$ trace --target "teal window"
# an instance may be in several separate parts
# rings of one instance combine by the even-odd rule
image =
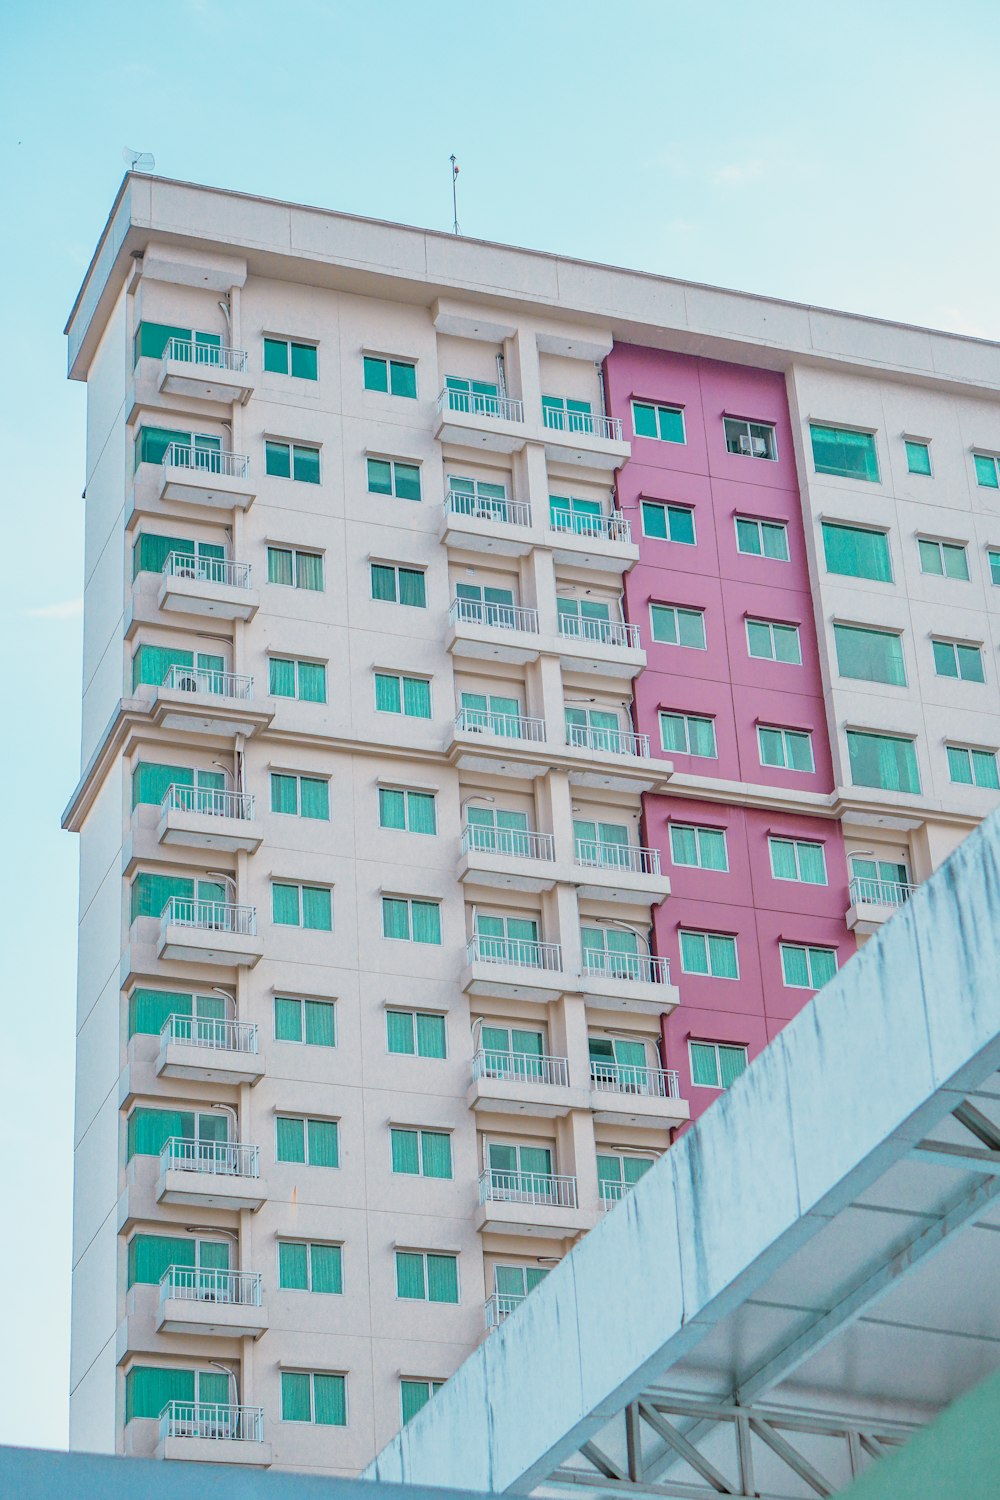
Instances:
[[[414,501],[421,501],[421,484],[420,469],[418,465],[390,459],[367,457],[367,482],[369,492]]]
[[[845,576],[870,579],[875,581],[892,582],[891,559],[887,532],[844,524],[823,522],[822,527],[826,568],[829,572]]]
[[[133,549],[133,578],[141,572],[162,573],[168,557],[175,553],[192,559],[195,577],[221,582],[223,569],[217,566],[226,559],[225,546],[178,537],[143,532],[136,539]]]
[[[230,1270],[230,1242],[206,1240],[187,1235],[183,1236],[156,1235],[137,1233],[129,1240],[127,1251],[127,1285],[157,1285],[170,1266],[182,1267],[197,1272],[204,1271],[203,1285],[206,1293],[209,1297],[219,1284],[214,1272]]]
[[[523,730],[521,706],[517,698],[504,695],[471,693],[463,691],[460,695],[460,724],[463,729],[479,732],[487,732],[509,738],[521,738]]]
[[[448,406],[451,411],[498,417],[501,413],[498,383],[474,380],[463,377],[446,376],[445,387],[448,394]]]
[[[735,520],[738,552],[748,555],[765,557],[772,560],[789,561],[788,527],[784,523],[736,515]]]
[[[211,1143],[225,1143],[228,1139],[228,1118],[220,1112],[195,1112],[176,1109],[161,1109],[140,1106],[133,1109],[126,1122],[126,1159],[131,1160],[134,1155],[159,1156],[165,1144],[173,1138],[205,1144],[207,1154]]]
[[[431,700],[430,683],[428,679],[378,672],[374,673],[375,692],[375,708],[377,712],[386,712],[427,719],[431,718]]]
[[[815,770],[810,732],[773,727],[758,726],[758,744],[761,765],[801,772],[812,772]]]
[[[547,428],[576,433],[594,433],[594,424],[590,402],[559,397],[542,395],[542,403],[543,425]]]
[[[400,1378],[401,1418],[404,1425],[423,1408],[435,1393],[440,1390],[444,1382],[440,1380],[431,1380],[408,1378]]]
[[[936,675],[981,683],[985,680],[981,646],[977,644],[932,639],[933,656]]]
[[[418,1011],[389,1009],[386,1014],[387,1038],[387,1051],[392,1054],[441,1059],[446,1057],[446,1024],[444,1015]]]
[[[690,1041],[689,1046],[691,1077],[693,1085],[719,1089],[726,1088],[745,1071],[748,1059],[748,1048],[742,1045],[701,1041]]]
[[[204,879],[194,880],[190,878],[141,872],[133,880],[130,891],[130,922],[141,916],[160,917],[170,899],[193,903],[189,909],[198,920],[212,921],[213,906],[226,900],[226,888],[222,883]]]
[[[406,1300],[424,1300],[434,1302],[458,1304],[459,1298],[457,1255],[397,1250],[395,1256],[397,1297]]]
[[[505,522],[512,521],[513,517],[508,505],[505,485],[490,483],[470,478],[447,475],[448,505],[454,513]]]
[[[394,1174],[415,1175],[449,1180],[453,1176],[452,1165],[451,1140],[448,1133],[420,1129],[391,1127],[390,1132],[391,1156],[391,1167]]]
[[[475,931],[479,955],[489,961],[537,967],[540,961],[538,945],[539,937],[539,927],[537,919],[489,914],[477,910],[475,920]]]
[[[789,664],[800,665],[802,660],[798,625],[760,619],[746,618],[747,647],[750,657]]]
[[[538,1198],[552,1192],[553,1154],[549,1147],[490,1142],[488,1146],[488,1164],[494,1186],[504,1193],[528,1192]]]
[[[329,888],[272,881],[272,919],[275,924],[327,931],[332,931],[332,892]]]
[[[605,536],[607,526],[602,505],[599,501],[571,496],[549,495],[550,526],[555,530],[587,536]]]
[[[737,944],[735,936],[702,931],[681,929],[679,933],[681,968],[683,972],[723,979],[739,979]]]
[[[897,632],[865,627],[834,624],[834,636],[837,653],[838,670],[843,677],[902,686],[907,685],[901,635]]]
[[[322,591],[324,587],[324,562],[322,554],[290,548],[267,546],[267,583],[314,591]]]
[[[590,866],[613,868],[627,867],[633,855],[629,829],[626,825],[595,820],[574,818],[573,827],[576,860]]]
[[[339,1168],[339,1127],[337,1121],[307,1117],[278,1115],[276,1119],[276,1161],[281,1162],[331,1168]]]
[[[329,819],[329,782],[325,779],[292,774],[271,772],[270,777],[270,799],[271,811],[275,813],[325,821]]]
[[[998,779],[997,752],[993,750],[953,745],[947,745],[947,754],[950,779],[953,783],[991,789],[1000,789],[1000,779]]]
[[[504,1265],[496,1264],[494,1268],[494,1283],[496,1295],[502,1304],[506,1303],[505,1311],[510,1310],[532,1290],[543,1281],[549,1273],[548,1267],[508,1264]]]
[[[302,701],[326,703],[326,666],[321,663],[272,656],[268,658],[269,676],[269,692],[274,696],[298,699]]]
[[[379,807],[379,823],[381,827],[402,830],[414,833],[432,835],[436,833],[436,799],[434,794],[407,789],[380,787],[378,791]]]
[[[929,443],[924,441],[907,439],[904,442],[908,472],[914,474],[930,477],[932,473]]]
[[[169,463],[218,473],[221,466],[221,438],[210,435],[145,426],[137,432],[135,440],[135,465],[146,463],[162,464],[169,457]]]
[[[311,1292],[319,1294],[343,1294],[342,1246],[335,1243],[278,1240],[278,1284],[280,1289]]]
[[[191,1405],[227,1405],[231,1399],[231,1378],[226,1372],[140,1366],[135,1364],[127,1373],[125,1383],[125,1423],[135,1419],[157,1419],[168,1402],[176,1401]]]
[[[141,684],[163,686],[173,668],[187,668],[192,670],[192,679],[182,678],[182,682],[194,681],[195,685],[202,690],[222,694],[224,689],[225,659],[221,655],[197,653],[177,648],[142,644],[136,650],[132,659],[132,691]],[[172,678],[172,685],[178,685]]]
[[[314,484],[320,484],[320,450],[316,446],[265,440],[265,471],[269,476],[290,478],[296,481]]]
[[[995,586],[1000,585],[1000,551],[992,550],[988,550],[987,555],[990,569],[991,579],[991,583]]]
[[[636,437],[645,437],[677,444],[684,444],[686,441],[683,409],[679,407],[659,405],[632,401],[633,430]]]
[[[998,461],[996,456],[978,453],[974,455],[974,460],[977,483],[980,487],[995,488],[1000,488],[1000,477],[998,477]]]
[[[853,784],[914,793],[920,793],[920,784],[914,743],[912,739],[869,732],[847,730],[847,739],[852,780]]]
[[[211,810],[213,803],[213,793],[226,790],[226,777],[222,771],[208,771],[144,761],[136,765],[132,774],[132,807],[142,804],[161,805],[169,787],[175,785],[194,789],[190,806],[196,811],[200,809]],[[199,798],[198,792],[203,792],[205,797]]]
[[[315,344],[265,336],[263,367],[266,372],[290,375],[296,378],[314,381],[318,378],[318,350]]]
[[[406,398],[415,399],[417,395],[416,380],[416,367],[413,362],[374,356],[364,355],[364,389]]]
[[[313,1372],[296,1372],[281,1370],[281,1421],[286,1422],[298,1422],[320,1425],[347,1426],[346,1388],[346,1377],[341,1374]]]
[[[967,550],[965,543],[951,543],[925,538],[918,538],[918,547],[921,573],[947,577],[953,579],[969,581],[969,572]]]
[[[726,872],[728,868],[726,832],[722,829],[670,822],[669,829],[671,861],[677,865]]]
[[[768,842],[772,875],[775,879],[817,885],[828,884],[824,848],[821,842],[806,841],[770,836]]]
[[[596,1159],[599,1191],[602,1202],[607,1205],[617,1202],[654,1166],[654,1158],[598,1152]]]
[[[879,473],[875,437],[874,433],[811,424],[810,428],[815,472],[871,482],[879,482]]]
[[[777,459],[775,430],[774,425],[729,417],[724,417],[724,428],[727,451],[732,454],[773,461]]]
[[[596,750],[606,750],[620,753],[621,744],[618,713],[613,711],[567,706],[564,710],[567,740],[572,746],[587,746]]]
[[[336,1022],[335,1003],[331,1001],[298,998],[275,995],[274,1000],[274,1034],[276,1040],[311,1045],[336,1047]]]
[[[652,637],[654,641],[698,649],[706,650],[705,612],[701,609],[652,603],[649,605]]]
[[[406,898],[382,897],[382,929],[384,938],[434,945],[441,945],[440,907],[439,903]]]
[[[696,545],[694,510],[690,507],[642,499],[641,504],[642,532],[648,537],[691,546]]]
[[[780,948],[783,982],[787,987],[819,989],[835,976],[838,967],[837,951],[830,948],[781,943]]]
[[[661,742],[664,750],[673,753],[682,753],[703,758],[718,759],[714,718],[661,710],[659,716]]]
[[[230,1018],[231,1009],[222,995],[204,995],[143,988],[136,988],[130,993],[128,1001],[128,1035],[159,1035],[171,1015],[181,1016],[208,1023],[206,1028],[210,1033],[212,1021],[224,1021]]]
[[[370,567],[371,579],[371,594],[373,599],[412,607],[426,608],[425,571],[399,565],[372,563]]]
[[[220,335],[177,326],[142,321],[138,326],[134,338],[134,358],[136,363],[142,357],[161,359],[167,352],[167,343],[176,339],[181,346],[194,346],[177,348],[170,351],[172,357],[207,364],[213,363],[219,357],[209,352],[222,346],[222,339]]]

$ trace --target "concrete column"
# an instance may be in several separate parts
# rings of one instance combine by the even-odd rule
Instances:
[[[562,746],[566,744],[565,728],[564,697],[561,664],[556,656],[541,656],[531,672],[536,688],[536,706],[533,711],[543,716],[546,722],[547,742],[555,746]]]
[[[511,337],[504,341],[504,360],[508,394],[523,400],[525,421],[527,426],[537,426],[541,420],[541,393],[538,351],[534,331],[521,328]]]
[[[518,458],[522,489],[514,498],[528,501],[531,507],[533,527],[543,529],[548,523],[549,503],[548,499],[549,487],[547,464],[544,448],[540,443],[527,443]]]
[[[547,940],[561,942],[563,970],[567,977],[568,988],[572,989],[581,970],[582,956],[579,909],[576,888],[564,882],[559,882],[552,891],[543,893],[542,902]]]
[[[589,1089],[590,1078],[589,1033],[585,1000],[580,996],[568,995],[560,1003],[560,1020],[562,1032],[560,1040],[560,1048],[568,1060],[569,1080],[572,1087]]]
[[[599,1198],[596,1161],[596,1147],[592,1111],[575,1109],[557,1123],[557,1146],[559,1154],[559,1171],[576,1175],[579,1208],[584,1211],[595,1212],[599,1209]]]
[[[552,637],[557,634],[558,628],[556,594],[556,581],[553,554],[548,548],[535,547],[523,562],[523,580],[526,597],[530,592],[530,600],[538,610],[540,635]]]

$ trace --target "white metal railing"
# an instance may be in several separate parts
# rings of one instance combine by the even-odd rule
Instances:
[[[164,1272],[160,1279],[160,1301],[171,1299],[255,1307],[262,1306],[262,1280],[259,1272],[253,1272],[171,1265]]]
[[[851,878],[849,888],[851,905],[863,903],[900,907],[905,903],[917,888],[914,884],[892,881],[887,881],[876,878],[855,876]]]
[[[544,742],[546,738],[545,720],[541,718],[495,711],[462,707],[456,716],[455,725],[456,730],[474,733],[487,733],[510,739]]]
[[[256,908],[252,906],[208,899],[173,897],[167,901],[161,915],[161,925],[164,931],[171,925],[252,937],[257,935]]]
[[[591,1059],[591,1081],[594,1091],[626,1094],[657,1098],[680,1098],[678,1073],[673,1070],[665,1070],[637,1065],[627,1065]]]
[[[211,475],[246,479],[249,474],[249,456],[216,449],[199,447],[193,444],[171,442],[167,446],[162,463],[165,468],[181,468]]]
[[[467,961],[535,968],[550,971],[560,971],[562,967],[561,944],[524,939],[514,939],[477,933],[472,936],[467,945]]]
[[[559,615],[559,633],[564,636],[606,646],[639,649],[641,643],[637,625],[625,622],[580,617],[564,613]]]
[[[660,875],[660,850],[641,846],[576,839],[576,862],[586,867],[618,870],[643,875]]]
[[[537,1083],[555,1086],[568,1086],[568,1062],[567,1058],[544,1055],[534,1055],[488,1049],[480,1049],[473,1057],[473,1080],[488,1079],[525,1083]]]
[[[208,344],[197,341],[171,337],[167,342],[164,350],[163,359],[242,374],[248,371],[248,351],[221,345]]]
[[[607,1210],[622,1200],[636,1184],[610,1180],[600,1180],[599,1185],[600,1204],[602,1209]]]
[[[591,538],[630,543],[631,539],[630,520],[616,511],[607,516],[576,513],[556,507],[550,511],[550,529],[562,533],[571,533]]]
[[[622,426],[619,418],[584,412],[570,411],[560,408],[543,406],[543,424],[546,428],[576,434],[583,434],[620,442],[622,438]]]
[[[259,1146],[229,1141],[204,1140],[184,1137],[169,1137],[160,1152],[161,1169],[234,1177],[259,1178]]]
[[[526,830],[471,824],[464,827],[462,834],[462,853],[471,851],[521,858],[551,861],[555,858],[554,835]]]
[[[171,783],[167,790],[161,803],[165,808],[180,811],[241,820],[254,820],[254,800],[252,794],[227,790]]]
[[[162,1411],[159,1419],[160,1441],[170,1438],[183,1438],[238,1441],[262,1443],[264,1432],[264,1408],[216,1403],[169,1401]]]
[[[538,614],[536,608],[455,598],[450,605],[449,620],[452,625],[460,624],[483,625],[506,630],[518,630],[530,633],[538,633]]]
[[[531,526],[530,505],[526,502],[497,497],[470,494],[449,488],[446,498],[446,506],[450,513],[506,525]]]
[[[232,673],[228,671],[174,664],[168,669],[162,684],[164,688],[196,694],[224,697],[246,701],[253,697],[253,677],[246,675]]]
[[[523,423],[523,403],[520,399],[497,395],[483,394],[446,388],[439,394],[438,407],[440,412],[461,413],[496,420]]]
[[[485,1303],[485,1318],[487,1330],[498,1327],[502,1321],[512,1314],[525,1299],[524,1295],[512,1294],[502,1294],[495,1291]]]
[[[520,1171],[502,1171],[490,1168],[482,1173],[479,1182],[481,1204],[498,1201],[576,1209],[577,1203],[577,1179],[572,1176]]]
[[[168,576],[206,582],[246,590],[251,589],[251,564],[220,558],[190,554],[173,551],[166,556],[162,572]]]
[[[583,974],[642,983],[669,984],[669,960],[665,957],[647,954],[628,953],[599,949],[585,948],[583,952]]]
[[[258,1029],[255,1023],[218,1018],[201,1017],[184,1014],[173,1013],[165,1020],[160,1035],[170,1042],[232,1053],[253,1055],[258,1053]]]
[[[587,725],[569,724],[567,728],[567,739],[570,746],[619,755],[648,758],[650,754],[650,743],[648,735],[633,732]]]

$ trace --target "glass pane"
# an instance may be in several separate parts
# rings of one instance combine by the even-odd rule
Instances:
[[[139,1284],[158,1284],[165,1271],[172,1265],[195,1267],[195,1239],[144,1234],[133,1235],[128,1247],[128,1285]]]
[[[440,907],[435,903],[413,901],[411,905],[412,925],[412,933],[414,942],[433,944],[441,944]]]
[[[271,797],[271,811],[285,815],[295,815],[298,811],[298,781],[295,776],[272,772],[270,777]]]
[[[768,558],[783,561],[789,561],[788,537],[787,529],[784,525],[761,523],[764,555]]]
[[[129,997],[129,1036],[136,1034],[159,1035],[166,1021],[171,1014],[188,1016],[192,1014],[192,995],[144,989],[135,989]]]
[[[810,963],[813,987],[819,989],[833,978],[837,971],[837,956],[834,950],[810,948]]]
[[[688,718],[688,731],[691,754],[705,758],[716,758],[715,726],[713,720],[698,718]]]
[[[995,458],[977,454],[974,459],[978,486],[996,488],[1000,486]]]
[[[194,783],[194,774],[191,769],[142,761],[133,771],[132,786],[132,806],[143,804],[160,805],[169,787],[174,784],[191,787]]]
[[[747,1067],[747,1053],[744,1047],[719,1045],[719,1059],[721,1082],[723,1087],[728,1087]]]
[[[338,1127],[336,1122],[312,1119],[306,1121],[307,1129],[308,1156],[310,1165],[335,1168],[339,1165]]]
[[[335,1008],[333,1003],[309,1000],[304,1001],[305,1020],[305,1040],[308,1045],[335,1046]]]
[[[452,1161],[450,1136],[444,1133],[423,1131],[422,1135],[423,1175],[436,1178],[452,1178]]]
[[[403,680],[403,710],[405,715],[430,719],[431,715],[430,683],[424,680],[406,677]]]
[[[414,1055],[414,1016],[412,1012],[391,1011],[387,1012],[387,1039],[388,1051],[395,1054]]]
[[[720,1084],[716,1050],[714,1045],[690,1042],[690,1053],[692,1080],[695,1085],[716,1087]]]
[[[269,691],[271,695],[291,698],[295,697],[295,665],[293,661],[271,657],[269,661]]]
[[[785,731],[785,738],[787,761],[789,768],[801,772],[812,772],[814,768],[810,735],[798,732]]]
[[[317,360],[317,351],[316,346],[292,343],[291,348],[291,375],[297,378],[316,380],[318,375]]]
[[[668,539],[667,524],[667,512],[664,506],[643,501],[642,506],[642,521],[644,534],[653,538]]]
[[[781,949],[782,967],[785,985],[796,987],[809,987],[809,976],[806,952],[805,948],[782,945]]]
[[[392,495],[392,485],[391,464],[383,460],[367,458],[368,490],[371,492],[388,495]]]
[[[410,940],[409,904],[404,900],[393,898],[383,897],[382,903],[383,937],[399,940]]]
[[[299,926],[300,917],[299,886],[272,883],[272,921],[279,925]]]
[[[404,1425],[426,1405],[431,1393],[427,1382],[402,1379],[400,1383],[401,1403],[401,1417]]]
[[[803,882],[821,885],[826,884],[826,872],[823,845],[807,843],[799,843],[798,848],[798,853],[800,877]]]
[[[376,711],[401,713],[400,679],[386,674],[375,673],[376,705]]]
[[[913,741],[849,730],[847,737],[853,784],[880,787],[886,789],[919,792],[919,779]]]
[[[297,662],[299,695],[301,701],[326,703],[326,670],[324,665],[319,663]]]
[[[972,750],[971,757],[974,780],[976,785],[983,788],[998,789],[1000,782],[998,775],[997,758],[995,752],[990,751]]]
[[[770,847],[772,871],[775,878],[794,881],[798,878],[794,843],[776,839],[770,839]]]
[[[734,979],[738,977],[736,942],[732,937],[715,935],[709,935],[708,939],[709,961],[712,975],[716,977]]]
[[[311,1275],[311,1289],[314,1293],[337,1294],[342,1293],[342,1252],[340,1246],[313,1243],[310,1247]]]
[[[314,1390],[315,1420],[317,1424],[344,1426],[346,1421],[345,1380],[343,1376],[317,1373],[313,1376]]]
[[[877,482],[879,478],[874,434],[813,425],[810,427],[814,462],[817,472],[864,480],[868,482]]]
[[[135,357],[149,357],[159,359],[163,357],[168,342],[173,338],[188,343],[192,342],[192,329],[143,321],[136,330],[135,345]]]
[[[922,539],[918,539],[918,548],[921,572],[928,574],[943,575],[943,562],[940,545],[935,542]]]
[[[406,826],[405,807],[406,803],[405,792],[397,790],[384,788],[379,788],[379,815],[380,827],[403,830]]]
[[[136,1418],[158,1418],[164,1407],[172,1400],[193,1403],[195,1398],[195,1371],[188,1370],[133,1366],[126,1376],[126,1422]]]
[[[365,356],[363,361],[364,367],[364,385],[365,389],[388,393],[388,368],[386,360]]]
[[[709,974],[708,951],[705,934],[681,930],[680,939],[681,967],[685,972],[705,975]]]
[[[435,806],[435,797],[431,794],[412,792],[407,796],[409,830],[414,833],[433,835],[436,831]]]
[[[281,1420],[286,1421],[310,1422],[311,1418],[311,1402],[310,1379],[309,1374],[281,1371]]]
[[[371,592],[373,600],[396,603],[396,568],[372,563],[371,568]]]
[[[417,1018],[417,1050],[421,1057],[445,1057],[445,1035],[444,1016],[433,1016],[421,1015],[418,1011]]]
[[[397,498],[414,501],[421,500],[420,471],[418,466],[400,463],[394,464],[395,478],[394,492]]]
[[[326,931],[332,930],[332,894],[329,889],[304,886],[302,890],[302,904],[303,924],[304,928]]]
[[[827,570],[833,573],[887,582],[891,581],[891,563],[887,535],[882,532],[823,522],[824,553]]]
[[[419,1133],[415,1130],[392,1128],[390,1132],[392,1169],[395,1174],[419,1175],[420,1169],[419,1142]]]
[[[801,665],[801,656],[798,631],[797,627],[774,624],[773,629],[773,634],[775,653],[775,659],[780,662],[796,665]]]
[[[656,408],[651,405],[633,402],[632,407],[634,432],[637,437],[657,437]]]
[[[329,783],[322,779],[303,777],[300,780],[300,809],[302,817],[319,820],[329,820]]]
[[[700,829],[699,834],[699,842],[702,868],[725,871],[728,867],[727,862],[726,836],[723,830]]]
[[[771,631],[768,624],[748,619],[746,626],[749,652],[751,656],[770,660],[774,654],[772,644]]]
[[[276,996],[274,1002],[276,1040],[296,1042],[302,1042],[302,1005],[299,1000]]]
[[[306,1245],[279,1241],[278,1250],[279,1272],[279,1287],[283,1289],[300,1290],[308,1290],[308,1250]]]
[[[265,442],[265,469],[267,474],[276,477],[291,478],[291,454],[290,445],[281,443]]]
[[[413,569],[399,568],[399,603],[404,606],[422,608],[426,607],[425,577],[424,572]]]
[[[771,729],[758,728],[758,733],[761,763],[766,766],[783,767],[785,763],[783,738],[780,731]]]
[[[415,365],[393,361],[390,365],[391,385],[391,394],[402,397],[417,398]]]
[[[427,1282],[428,1300],[434,1302],[459,1303],[457,1257],[429,1253],[427,1257]]]
[[[296,586],[302,589],[312,591],[323,591],[323,555],[319,554],[297,551],[295,555],[296,579]]]
[[[737,543],[738,550],[742,553],[753,555],[761,555],[762,547],[760,528],[758,522],[736,517]]]
[[[278,340],[265,337],[264,342],[264,356],[263,367],[266,372],[288,374],[288,343],[284,340]]]
[[[396,1262],[397,1296],[402,1299],[423,1300],[426,1294],[423,1256],[412,1252],[396,1251]]]
[[[931,468],[929,446],[923,443],[906,441],[905,446],[908,470],[911,473],[922,475],[931,475]]]
[[[305,1163],[305,1121],[297,1118],[277,1117],[276,1122],[276,1157],[279,1162]]]
[[[942,544],[942,550],[945,574],[950,578],[966,581],[969,579],[969,573],[966,549],[962,546],[946,544]]]
[[[683,412],[674,408],[659,407],[657,411],[659,432],[659,436],[662,441],[677,443],[685,443]]]

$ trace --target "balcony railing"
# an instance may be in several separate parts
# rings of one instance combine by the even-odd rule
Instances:
[[[450,513],[506,525],[531,526],[530,505],[525,502],[498,497],[476,495],[449,489],[446,499],[446,506]]]
[[[255,938],[257,930],[255,907],[222,901],[175,897],[169,899],[161,913],[161,924],[164,929],[170,926],[178,926]]]
[[[568,1086],[568,1062],[567,1058],[544,1055],[533,1055],[484,1049],[477,1052],[473,1059],[473,1080],[487,1079],[525,1083],[536,1083],[554,1086]]]
[[[560,971],[562,967],[561,944],[522,939],[513,939],[476,933],[467,944],[467,961],[535,968],[550,971]]]
[[[162,804],[167,809],[210,816],[251,821],[254,816],[254,800],[251,794],[232,791],[171,783],[167,789]]]
[[[501,1294],[495,1291],[485,1304],[485,1318],[487,1330],[493,1329],[499,1326],[525,1299],[524,1295],[508,1294]]]
[[[626,1094],[657,1098],[680,1098],[679,1079],[677,1071],[591,1060],[591,1080],[594,1091]]]
[[[555,1174],[487,1169],[479,1179],[480,1203],[503,1202],[574,1209],[578,1206],[576,1177]]]
[[[241,1306],[260,1307],[262,1303],[262,1282],[260,1273],[222,1269],[199,1268],[171,1265],[164,1272],[160,1280],[160,1298]]]
[[[255,1055],[258,1051],[258,1029],[256,1023],[172,1013],[165,1021],[160,1033],[169,1042],[238,1054]]]
[[[554,838],[552,834],[518,829],[471,824],[464,827],[462,834],[462,853],[471,851],[520,858],[550,861],[555,859]]]
[[[641,846],[576,839],[576,863],[589,868],[611,869],[642,875],[660,875],[660,850]]]
[[[854,876],[850,881],[849,889],[851,904],[856,905],[863,903],[896,907],[902,906],[917,889],[916,885],[895,881],[886,881],[875,878]]]
[[[446,388],[439,394],[438,407],[440,412],[461,413],[489,419],[523,423],[523,403],[520,399],[497,395],[482,394]]]
[[[490,734],[509,739],[542,742],[546,739],[545,720],[541,718],[474,708],[462,707],[455,718],[455,729],[471,733]]]
[[[201,367],[243,374],[248,370],[248,351],[229,347],[172,337],[165,344],[163,359],[192,364]]]
[[[583,971],[585,975],[640,983],[669,984],[669,960],[665,957],[646,954],[637,954],[585,948],[583,954]]]
[[[543,407],[543,425],[548,429],[563,431],[573,434],[582,434],[618,442],[622,441],[622,426],[619,418],[584,412],[568,411],[559,408]]]
[[[563,636],[605,646],[639,650],[640,640],[638,627],[627,622],[587,618],[565,613],[559,615],[559,633]]]
[[[600,1204],[602,1209],[607,1210],[619,1202],[631,1191],[635,1184],[618,1181],[600,1180],[599,1185]]]
[[[227,1141],[202,1140],[184,1137],[169,1137],[160,1152],[161,1167],[172,1170],[232,1177],[259,1178],[259,1146]]]
[[[203,448],[190,444],[171,442],[167,446],[162,463],[166,469],[179,468],[203,472],[207,475],[231,477],[242,480],[249,477],[249,456],[211,448]]]
[[[648,735],[595,726],[571,724],[567,726],[567,739],[570,746],[618,755],[646,758],[650,756],[650,743]]]
[[[183,1438],[238,1441],[262,1443],[264,1431],[264,1408],[215,1403],[187,1402],[173,1400],[164,1407],[159,1418],[161,1441],[171,1438]]]
[[[253,677],[221,670],[174,664],[168,670],[162,684],[164,688],[196,694],[214,696],[246,701],[253,698]]]
[[[551,530],[562,533],[571,533],[589,538],[630,543],[631,539],[630,521],[617,511],[608,516],[577,513],[556,508],[552,510],[549,522]]]
[[[505,630],[516,630],[531,633],[538,633],[538,614],[536,608],[462,599],[454,599],[451,604],[449,618],[451,624],[482,625]]]
[[[163,573],[172,577],[193,580],[246,590],[251,589],[251,564],[207,556],[195,556],[187,553],[171,552],[165,559]]]

